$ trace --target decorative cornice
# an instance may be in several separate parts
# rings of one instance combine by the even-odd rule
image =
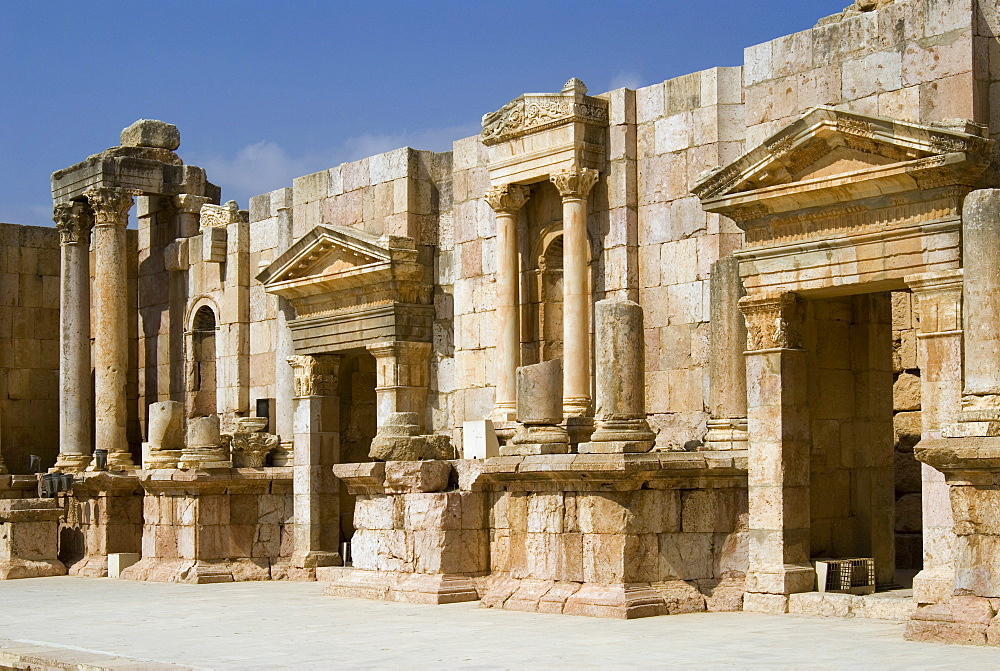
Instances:
[[[790,291],[777,294],[748,295],[740,299],[739,307],[747,321],[747,351],[756,351],[778,349],[802,349],[802,325],[804,317],[804,307],[798,296]]]
[[[293,368],[295,393],[295,397],[322,396],[336,396],[338,392],[338,377],[340,356],[333,354],[321,355],[296,355],[287,358],[287,362]]]
[[[94,225],[93,216],[84,203],[75,202],[55,203],[53,210],[53,220],[60,235],[60,244],[86,243],[89,241],[90,232]]]
[[[93,211],[95,226],[112,225],[127,226],[128,220],[128,213],[133,204],[133,196],[142,194],[132,190],[119,187],[98,187],[85,192],[88,203]]]
[[[594,125],[607,125],[609,118],[607,101],[585,95],[587,90],[579,79],[571,79],[564,87],[562,92],[549,94],[524,94],[496,111],[483,116],[482,142],[489,146],[520,136],[573,122],[578,122]]]
[[[581,199],[586,197],[598,180],[599,174],[597,170],[582,168],[583,169],[561,171],[550,176],[550,181],[555,185],[563,199]]]
[[[525,203],[529,197],[530,191],[529,187],[521,185],[511,184],[505,184],[503,185],[491,187],[484,196],[484,198],[491,208],[498,214],[507,214],[512,215],[517,213]]]

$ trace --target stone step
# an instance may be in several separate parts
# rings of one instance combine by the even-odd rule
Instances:
[[[909,620],[916,606],[912,599],[912,590],[903,589],[860,596],[847,594],[810,592],[789,595],[788,612],[794,614],[827,617],[855,617],[902,621]]]

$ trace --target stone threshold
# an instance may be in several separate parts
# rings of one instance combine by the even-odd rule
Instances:
[[[856,595],[828,592],[824,593],[816,592],[799,593],[790,595],[788,599],[788,614],[825,617],[860,618],[901,621],[909,621],[916,610],[912,589],[898,589],[866,595]]]
[[[119,671],[123,669],[142,669],[152,671],[166,670],[175,671],[193,670],[197,667],[186,666],[129,657],[72,646],[56,646],[45,643],[0,639],[0,669],[8,669],[38,671]]]

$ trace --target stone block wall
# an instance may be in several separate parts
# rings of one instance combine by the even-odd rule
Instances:
[[[920,386],[921,376],[916,357],[916,317],[912,295],[905,292],[893,292],[892,297],[893,323],[893,398],[895,505],[896,558],[897,568],[903,570],[919,569],[922,564],[922,484],[921,465],[912,454],[921,436],[921,401]]]
[[[813,28],[746,48],[744,54],[744,78],[748,148],[756,146],[810,107],[821,105],[843,106],[855,112],[890,117],[906,121],[931,122],[960,117],[986,124],[988,117],[982,94],[982,63],[974,64],[974,35],[984,32],[974,25],[974,5],[987,6],[977,0],[897,0],[876,11],[860,12],[852,9],[822,20]],[[995,10],[985,10],[995,16]]]
[[[28,473],[28,454],[36,454],[42,457],[43,466],[48,467],[54,463],[58,452],[58,405],[59,327],[59,273],[60,259],[59,236],[54,228],[0,224],[0,357],[0,453],[11,473]]]
[[[699,199],[689,192],[699,175],[707,169],[726,164],[740,156],[744,150],[744,111],[741,67],[708,69],[635,91],[637,132],[638,277],[639,301],[645,311],[646,405],[650,423],[658,433],[657,446],[676,450],[703,439],[707,419],[709,330],[709,274],[712,263],[742,245],[742,232],[728,219],[702,211]]]

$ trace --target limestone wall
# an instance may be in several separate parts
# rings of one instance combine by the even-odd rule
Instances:
[[[29,454],[41,455],[44,467],[52,466],[58,452],[58,369],[59,362],[58,325],[59,301],[59,236],[54,228],[0,224],[0,448],[8,469],[13,473],[27,473]],[[52,430],[39,430],[45,426]]]

